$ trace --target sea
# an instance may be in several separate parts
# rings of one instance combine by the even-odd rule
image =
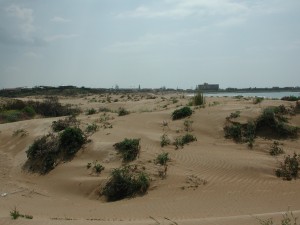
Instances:
[[[259,97],[273,99],[281,99],[282,97],[289,96],[293,96],[300,97],[300,92],[244,92],[246,93],[238,92],[221,92],[217,93],[204,93],[204,96],[211,97],[226,97],[224,96],[231,97],[239,96],[248,97]]]

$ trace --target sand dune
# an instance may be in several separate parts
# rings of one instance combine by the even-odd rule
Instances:
[[[274,170],[283,156],[273,157],[268,154],[268,149],[273,140],[258,138],[255,142],[253,150],[249,150],[245,144],[237,144],[230,140],[224,138],[223,128],[226,116],[238,110],[241,112],[241,122],[256,117],[264,107],[283,104],[288,105],[294,104],[276,100],[265,100],[261,103],[254,105],[251,100],[228,98],[207,98],[207,107],[196,109],[191,117],[193,133],[198,140],[177,150],[173,145],[160,148],[160,136],[165,133],[172,139],[185,133],[182,120],[172,121],[170,115],[178,105],[188,103],[188,97],[184,98],[180,95],[161,95],[154,99],[142,98],[137,95],[130,100],[112,96],[117,102],[107,103],[91,101],[93,98],[97,100],[103,99],[107,96],[91,96],[84,98],[63,98],[61,102],[75,104],[84,109],[104,107],[114,110],[124,107],[133,113],[119,118],[115,112],[106,113],[113,128],[107,129],[101,128],[90,137],[91,141],[81,150],[71,162],[62,163],[48,174],[43,176],[26,172],[21,169],[26,160],[26,151],[36,138],[51,131],[51,123],[59,118],[42,118],[0,125],[0,194],[8,194],[0,198],[0,224],[131,224],[260,224],[255,217],[264,218],[273,217],[278,220],[289,208],[300,216],[300,180],[294,180],[289,182],[281,180],[274,175]],[[126,138],[141,138],[141,154],[134,163],[144,166],[151,176],[152,180],[150,188],[146,195],[109,203],[98,195],[99,188],[108,177],[112,169],[122,165],[121,158],[116,153],[112,145]],[[166,179],[162,179],[157,176],[159,167],[152,162],[156,156],[163,151],[168,152],[171,159]],[[87,163],[97,159],[106,169],[98,176],[91,174],[86,168]],[[287,153],[299,152],[300,140],[280,140]],[[33,220],[20,219],[12,222],[8,213],[16,206],[21,213],[33,215]],[[102,112],[92,115],[81,114],[78,118],[81,122],[82,128],[100,118]],[[11,136],[16,129],[25,129],[29,133],[25,137]],[[293,124],[300,127],[300,116],[298,115],[289,120]],[[180,102],[174,103],[169,99],[173,96]],[[169,126],[162,126],[163,121],[167,121]]]

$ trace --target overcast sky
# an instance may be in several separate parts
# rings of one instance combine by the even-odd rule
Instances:
[[[0,88],[43,85],[70,85],[90,87],[112,87],[118,84],[120,88],[135,87],[150,88],[166,86],[172,88],[195,88],[196,84],[205,83],[219,83],[221,88],[232,87],[245,87],[300,86],[300,0],[150,0],[54,0],[48,1],[26,0],[0,0]]]

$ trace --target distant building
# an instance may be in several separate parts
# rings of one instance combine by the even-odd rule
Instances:
[[[205,84],[198,85],[197,89],[203,91],[218,91],[219,89],[219,84],[213,84],[203,83]]]

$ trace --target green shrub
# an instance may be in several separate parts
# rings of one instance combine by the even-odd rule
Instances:
[[[280,146],[279,148],[280,143],[278,141],[274,141],[270,148],[270,152],[269,150],[270,155],[275,156],[281,154],[285,153],[284,152],[284,151]]]
[[[13,136],[19,136],[19,134],[22,138],[23,137],[28,135],[28,131],[27,131],[23,129],[18,129],[13,132]]]
[[[118,111],[118,116],[124,116],[129,114],[131,112],[128,111],[124,108],[120,107]]]
[[[300,100],[300,97],[292,96],[285,96],[281,98],[281,100],[288,101],[296,101]]]
[[[205,103],[205,99],[203,93],[204,92],[202,92],[199,90],[198,90],[196,95],[193,97],[192,101],[193,105],[197,106],[202,105],[206,104]]]
[[[111,176],[109,180],[104,187],[102,191],[102,195],[106,196],[108,201],[115,201],[123,199],[127,197],[132,197],[138,194],[145,194],[148,190],[150,183],[150,179],[146,173],[137,171],[135,167],[127,166],[112,170]]]
[[[77,120],[75,116],[70,116],[64,119],[61,119],[57,121],[53,121],[51,126],[53,131],[55,132],[59,132],[66,129],[66,128],[71,127],[77,127],[79,125],[79,121]]]
[[[3,123],[7,123],[19,121],[24,119],[24,115],[21,111],[17,110],[6,110],[1,112],[0,113],[0,121],[5,122]]]
[[[231,113],[230,116],[226,117],[227,121],[228,120],[240,117],[240,111],[238,111]]]
[[[197,138],[191,134],[188,133],[186,134],[183,136],[182,136],[181,140],[182,138],[182,143],[185,144],[187,144],[191,142],[197,141]]]
[[[240,142],[242,139],[242,126],[239,124],[229,124],[224,127],[225,137],[227,138],[231,138],[238,142]]]
[[[14,220],[18,219],[20,217],[28,219],[33,219],[33,216],[25,214],[25,215],[20,213],[16,208],[15,206],[14,211],[13,209],[10,213],[11,218]]]
[[[93,123],[94,124],[90,124],[87,126],[85,131],[88,133],[96,133],[94,132],[98,131],[99,127],[97,124]]]
[[[183,136],[175,138],[175,140],[173,144],[175,145],[176,149],[180,148],[178,147],[183,147],[184,145],[189,143],[192,142],[197,141],[197,138],[191,134],[188,133]]]
[[[166,165],[166,164],[170,159],[168,155],[168,153],[162,153],[158,155],[155,161],[156,163],[162,165]]]
[[[67,127],[60,135],[60,148],[63,150],[65,159],[66,158],[70,158],[73,157],[86,141],[86,138],[83,133],[81,129],[76,127]]]
[[[92,115],[98,112],[93,108],[90,109],[88,109],[86,114],[88,115]]]
[[[114,148],[122,155],[123,161],[125,161],[126,162],[135,160],[138,155],[140,151],[140,139],[129,139],[125,138],[123,141],[118,143],[114,144]]]
[[[58,158],[60,154],[59,143],[58,137],[52,134],[48,134],[48,135],[43,136],[40,138],[36,139],[26,152],[28,161],[27,162],[29,171],[36,172],[43,174],[47,173],[55,167]]]
[[[160,143],[161,147],[162,147],[166,146],[170,144],[170,140],[167,135],[168,134],[163,134],[161,137],[161,142]]]
[[[253,100],[254,105],[255,104],[258,104],[262,102],[264,99],[263,97],[255,97]]]
[[[172,113],[172,119],[175,120],[184,118],[189,116],[192,115],[192,111],[191,108],[186,106],[186,107],[181,108],[176,110]]]
[[[34,117],[36,114],[35,110],[30,106],[27,106],[22,109],[23,113],[24,113],[29,117]]]
[[[184,123],[184,127],[185,131],[190,132],[192,131],[192,127],[193,121],[191,120],[185,120]]]
[[[86,169],[88,169],[92,168],[92,172],[98,175],[106,168],[100,164],[99,164],[97,160],[94,160],[96,161],[92,161],[94,162],[92,163],[89,162],[86,167],[88,168]],[[93,164],[93,168],[92,166]]]
[[[292,157],[289,155],[285,156],[285,157],[284,161],[280,163],[280,166],[275,172],[278,177],[282,177],[285,180],[290,180],[298,178],[298,173],[300,169],[300,155],[297,155],[295,152],[294,155]]]

